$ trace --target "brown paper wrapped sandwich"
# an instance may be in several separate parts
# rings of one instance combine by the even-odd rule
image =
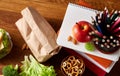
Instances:
[[[56,33],[49,23],[34,9],[30,7],[25,8],[24,11],[23,9],[21,13],[23,17],[16,22],[16,25],[21,34],[29,47],[33,54],[39,62],[44,62],[50,58],[54,55],[58,53],[59,49],[58,51],[59,47],[56,42],[57,35]]]

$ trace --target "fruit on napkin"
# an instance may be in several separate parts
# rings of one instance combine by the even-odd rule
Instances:
[[[92,38],[89,34],[89,33],[91,30],[90,26],[92,25],[86,21],[80,21],[74,25],[72,29],[72,34],[75,39],[80,42],[87,42],[91,41]]]

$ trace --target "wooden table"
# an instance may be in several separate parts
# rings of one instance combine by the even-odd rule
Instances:
[[[2,67],[6,65],[11,64],[15,65],[16,64],[20,64],[20,63],[23,59],[24,55],[27,55],[32,53],[28,50],[21,50],[23,44],[25,43],[22,37],[17,29],[15,25],[15,23],[20,17],[21,19],[21,13],[20,15],[21,10],[28,6],[30,6],[36,9],[52,26],[55,29],[56,33],[59,29],[63,20],[67,6],[68,3],[70,2],[75,3],[79,1],[77,0],[0,0],[0,28],[4,28],[5,30],[9,32],[12,38],[13,44],[14,45],[12,50],[11,53],[2,59],[0,59],[0,74],[2,74],[1,71]],[[95,9],[102,10],[105,6],[108,7],[109,10],[115,9],[120,10],[120,2],[117,0],[84,0],[94,7]],[[57,72],[58,76],[63,76],[60,70],[60,63],[62,59],[63,58],[67,55],[69,55],[63,49],[60,53],[52,57],[51,59],[44,63],[42,64],[49,65],[54,65],[55,68]],[[119,71],[120,65],[120,59],[115,65],[109,74],[106,74],[106,76],[119,76],[120,74],[120,69]],[[94,76],[94,74],[88,69],[86,69],[84,75],[82,76]]]

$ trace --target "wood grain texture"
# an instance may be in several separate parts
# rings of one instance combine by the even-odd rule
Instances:
[[[24,55],[33,54],[29,51],[31,50],[21,50],[24,43],[24,41],[22,37],[17,29],[16,25],[15,27],[15,23],[20,17],[21,19],[21,13],[20,15],[21,10],[28,6],[30,6],[36,9],[52,26],[55,29],[56,33],[59,29],[62,23],[65,13],[67,6],[67,5],[69,2],[76,3],[80,0],[0,0],[0,28],[3,28],[11,34],[9,35],[13,38],[12,39],[14,46],[12,49],[11,53],[2,59],[0,59],[0,74],[2,73],[1,70],[5,65],[11,64],[15,65],[16,64],[20,64],[20,63],[23,59]],[[91,5],[96,9],[101,10],[106,6],[107,7],[111,10],[115,8],[115,9],[120,10],[120,2],[117,0],[83,0],[85,1]],[[63,49],[59,54],[52,57],[52,58],[43,64],[48,65],[54,65],[55,68],[58,75],[59,76],[63,76],[60,70],[60,63],[63,58],[68,55]],[[120,59],[108,75],[105,76],[118,76],[120,72],[119,67],[120,69]],[[86,68],[86,70],[83,76],[94,76],[94,75],[90,70]]]

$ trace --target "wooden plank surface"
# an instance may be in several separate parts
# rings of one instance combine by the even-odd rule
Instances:
[[[57,32],[59,29],[62,23],[65,13],[67,6],[68,3],[70,2],[75,3],[79,1],[77,0],[0,0],[0,28],[3,28],[10,33],[14,45],[12,49],[11,53],[2,59],[0,59],[0,75],[1,73],[1,69],[6,65],[11,64],[15,65],[16,64],[20,64],[20,61],[22,61],[25,54],[26,55],[31,54],[30,50],[21,50],[22,46],[24,43],[24,41],[22,37],[17,29],[16,25],[15,27],[15,23],[21,16],[20,11],[25,8],[25,7],[30,6],[34,8],[49,22],[55,30]],[[117,1],[119,0],[83,0],[89,3],[91,5],[96,9],[101,10],[106,6],[107,7],[111,10],[114,8],[115,9],[120,10],[120,2]],[[56,55],[45,63],[43,64],[48,65],[54,65],[56,70],[57,70],[58,76],[63,76],[60,70],[60,63],[61,59],[68,55],[64,50],[57,55]],[[120,59],[108,75],[105,76],[116,76],[120,75],[119,72],[120,72],[119,67],[120,69]],[[85,72],[84,76],[94,76],[94,74],[93,74],[87,69]],[[62,53],[62,57],[61,55]]]

